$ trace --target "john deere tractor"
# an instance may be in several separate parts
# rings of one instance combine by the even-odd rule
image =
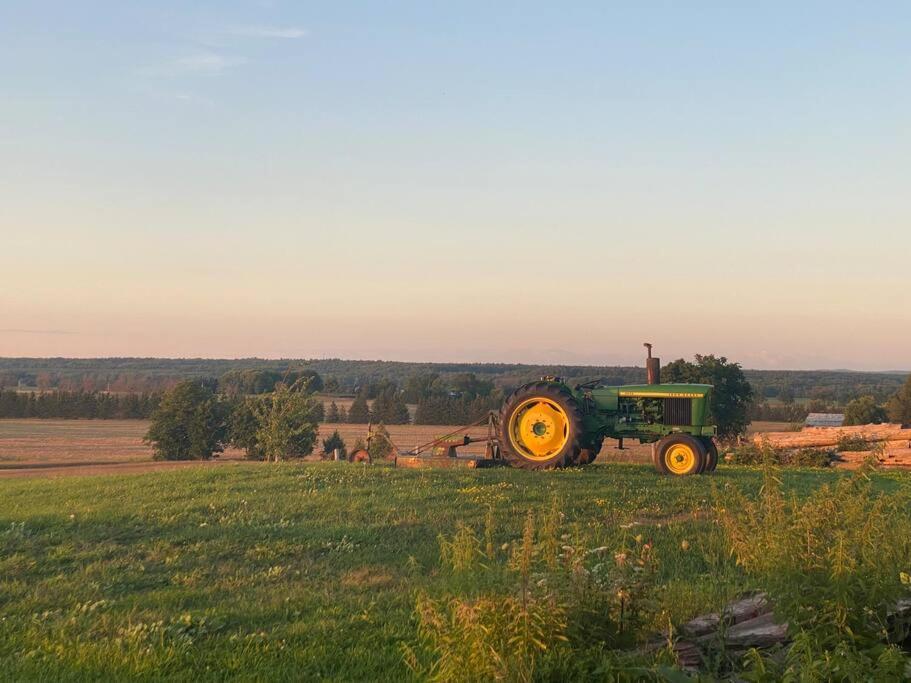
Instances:
[[[533,469],[547,469],[590,463],[600,451],[604,438],[635,439],[642,443],[653,443],[653,459],[658,472],[678,476],[696,474],[714,470],[718,461],[718,452],[712,438],[716,431],[710,420],[708,408],[712,386],[704,384],[660,384],[660,360],[651,357],[651,345],[646,343],[648,383],[642,385],[602,386],[598,381],[571,387],[555,376],[519,388],[509,396],[500,412],[498,441],[502,455],[515,466]]]

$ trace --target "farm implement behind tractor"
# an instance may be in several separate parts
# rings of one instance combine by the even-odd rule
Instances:
[[[483,439],[457,436],[471,425],[400,456],[401,466],[458,466],[460,459],[469,468],[505,464],[528,469],[546,469],[588,464],[596,458],[605,438],[617,439],[621,445],[626,438],[653,445],[653,461],[660,473],[681,476],[713,471],[718,463],[718,451],[713,440],[716,430],[710,423],[709,404],[712,386],[704,384],[660,383],[660,360],[651,356],[651,344],[645,344],[648,350],[646,385],[603,386],[597,381],[571,387],[558,377],[547,377],[519,388],[508,397],[500,411],[489,414],[485,458],[463,458],[455,452],[460,447]],[[433,455],[424,455],[429,449]]]

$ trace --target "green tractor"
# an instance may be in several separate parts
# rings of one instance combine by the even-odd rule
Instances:
[[[681,476],[713,471],[718,463],[718,451],[713,439],[717,429],[710,424],[709,401],[713,386],[704,384],[660,384],[660,360],[651,356],[651,344],[646,344],[648,383],[643,385],[601,386],[598,381],[571,387],[555,376],[519,388],[509,396],[500,412],[498,441],[502,455],[515,466],[531,469],[547,469],[590,463],[599,452],[604,438],[636,439],[641,443],[653,443],[653,461],[660,473]]]

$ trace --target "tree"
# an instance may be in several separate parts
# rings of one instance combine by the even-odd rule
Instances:
[[[348,413],[343,405],[338,408],[338,423],[348,423]]]
[[[330,402],[328,411],[326,412],[325,421],[329,423],[336,423],[340,422],[340,416],[338,407],[335,401]]]
[[[229,419],[229,436],[231,445],[244,450],[248,458],[258,460],[265,459],[258,443],[257,435],[260,425],[255,408],[260,399],[251,397],[237,403]]]
[[[845,418],[844,425],[863,425],[877,423],[881,423],[886,420],[886,412],[885,408],[877,403],[874,397],[870,395],[866,395],[854,399],[847,404],[844,414]]]
[[[289,457],[301,457],[311,453],[317,437],[318,415],[320,404],[301,390],[303,382],[299,382],[290,387],[283,383],[277,384],[273,393],[253,403],[253,411],[259,423],[256,435],[257,448],[261,450],[263,458],[268,461],[279,461]]]
[[[367,402],[366,391],[361,391],[357,396],[351,405],[348,411],[348,422],[356,424],[367,424],[370,420],[370,411]]]
[[[795,397],[794,392],[790,385],[786,385],[779,393],[778,399],[785,405],[790,405],[794,403]]]
[[[337,393],[340,389],[339,383],[337,379],[332,376],[328,376],[324,382],[323,389],[326,393],[333,394]]]
[[[383,422],[387,424],[408,424],[410,421],[410,414],[406,405],[400,393],[396,389],[392,388],[384,391],[374,400],[370,414],[370,418],[372,422]]]
[[[176,460],[209,459],[215,453],[222,451],[227,437],[227,405],[216,396],[211,385],[196,381],[185,381],[176,386],[164,396],[151,418],[151,424],[145,438],[146,442],[152,444],[156,459]]]
[[[346,445],[338,430],[335,430],[331,436],[322,441],[324,455],[331,456],[336,449],[339,451],[339,457],[342,459],[347,459],[347,454]]]
[[[905,425],[911,424],[911,376],[909,376],[903,387],[899,389],[889,401],[887,405],[888,420]]]
[[[671,382],[703,383],[715,386],[711,397],[710,410],[718,428],[719,437],[730,438],[744,433],[749,422],[748,410],[753,397],[753,391],[738,363],[729,363],[725,357],[695,355],[693,363],[680,359],[669,364],[662,370],[663,380]]]
[[[424,372],[416,374],[410,375],[406,380],[404,384],[404,401],[412,403],[418,403],[424,399],[429,398],[433,391],[434,384],[439,377],[438,373],[432,372]]]

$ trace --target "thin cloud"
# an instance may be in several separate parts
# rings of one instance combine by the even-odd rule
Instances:
[[[302,38],[308,36],[308,30],[297,27],[256,26],[243,26],[228,30],[228,33],[239,36],[261,38],[296,39]]]
[[[214,76],[219,75],[233,67],[245,64],[247,60],[241,57],[232,57],[209,51],[197,52],[178,57],[162,65],[141,69],[140,74],[148,76]]]
[[[60,335],[73,334],[69,331],[65,330],[50,329],[48,330],[34,329],[11,328],[0,329],[0,334],[21,334],[44,335]]]

